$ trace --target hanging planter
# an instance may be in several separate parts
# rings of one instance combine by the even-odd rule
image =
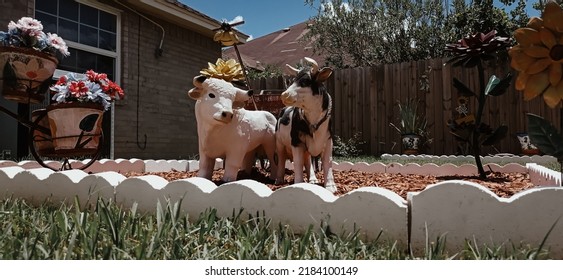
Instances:
[[[403,153],[406,154],[418,154],[419,150],[419,147],[421,139],[419,135],[413,134],[402,134],[402,139]]]
[[[40,103],[44,101],[45,94],[51,83],[51,78],[58,64],[57,58],[32,48],[16,47],[0,47],[0,66],[2,71],[0,75],[2,82],[2,95],[6,99],[22,103]]]
[[[30,17],[23,17],[18,20],[9,22],[7,32],[0,31],[0,86],[4,98],[22,103],[41,103],[44,99],[44,95],[48,88],[50,83],[50,79],[53,75],[58,63],[57,55],[69,56],[68,48],[64,40],[56,34],[43,32],[43,26],[40,21]]]
[[[522,154],[527,155],[539,155],[540,151],[535,145],[530,142],[530,138],[528,134],[529,133],[517,133],[516,135],[519,142],[521,146],[521,150]]]
[[[60,103],[47,106],[47,114],[52,137],[54,153],[59,156],[86,156],[96,154],[99,146],[102,133],[102,123],[104,108],[101,104],[73,102],[74,103]]]

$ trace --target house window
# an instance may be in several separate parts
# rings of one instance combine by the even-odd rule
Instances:
[[[60,59],[54,79],[69,72],[83,73],[91,69],[100,73],[106,73],[110,79],[119,83],[119,52],[120,32],[119,27],[120,21],[119,10],[94,0],[41,0],[35,2],[35,18],[42,22],[45,32],[55,33],[64,39],[69,48],[70,56]],[[104,147],[102,151],[102,157],[112,157],[113,149],[113,121],[104,121],[103,125],[104,137]],[[105,112],[104,119],[113,120],[113,109]],[[44,104],[34,105],[34,109],[45,107],[51,102],[47,97]]]
[[[118,52],[118,14],[117,12],[95,6],[87,5],[88,1],[62,0],[41,0],[36,2],[35,12],[36,18],[42,22],[45,32],[56,33],[63,38],[69,47],[70,56],[61,60],[58,66],[58,70],[82,73],[90,69],[100,72],[107,73],[110,79],[116,80]]]

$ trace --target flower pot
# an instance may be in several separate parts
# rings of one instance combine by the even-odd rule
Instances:
[[[415,134],[401,134],[402,138],[403,152],[405,154],[418,154],[420,141],[420,136]]]
[[[96,154],[99,146],[102,133],[103,106],[99,104],[89,103],[61,103],[47,106],[47,113],[55,154],[61,156],[90,156]]]
[[[522,154],[527,155],[539,155],[540,151],[535,145],[530,142],[530,139],[528,133],[517,133],[516,135],[519,142],[521,146],[521,150]]]
[[[13,47],[0,47],[0,78],[2,81],[2,95],[6,99],[22,103],[40,103],[44,101],[45,94],[51,83],[50,79],[57,67],[58,63],[57,58],[31,48]]]
[[[33,143],[35,147],[37,154],[41,156],[45,156],[52,155],[54,150],[53,141],[52,143],[51,135],[48,135],[37,129],[33,131]],[[46,109],[40,109],[32,112],[31,117],[31,121],[35,123],[37,119],[42,115],[46,113]],[[47,117],[46,116],[39,120],[38,125],[43,127],[49,129],[50,125]]]

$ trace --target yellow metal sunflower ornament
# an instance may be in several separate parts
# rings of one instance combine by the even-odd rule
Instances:
[[[239,81],[244,79],[244,77],[241,65],[234,60],[235,59],[230,59],[226,61],[220,58],[218,58],[215,64],[209,63],[208,61],[208,68],[200,70],[200,73],[209,77],[217,78],[222,79],[228,82]]]
[[[233,25],[229,24],[230,23],[223,22],[221,26],[217,31],[214,36],[214,41],[219,42],[224,46],[232,46],[239,43],[240,41],[238,36],[234,30],[232,28]]]
[[[546,5],[541,18],[535,17],[531,18],[526,27],[517,29],[514,33],[515,38],[518,44],[510,49],[509,53],[511,57],[511,66],[519,72],[515,85],[516,90],[523,90],[524,98],[527,101],[532,99],[542,94],[547,105],[554,109],[563,99],[563,71],[562,67],[563,61],[563,11],[557,3],[550,1]]]

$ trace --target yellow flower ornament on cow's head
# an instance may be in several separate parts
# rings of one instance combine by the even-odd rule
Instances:
[[[215,64],[209,63],[208,61],[208,68],[200,70],[200,73],[206,76],[221,79],[230,82],[243,80],[244,78],[241,65],[234,60],[235,59],[230,59],[226,61],[220,58],[218,58]]]
[[[515,86],[517,90],[522,90],[526,101],[530,100],[542,94],[547,105],[554,108],[563,101],[563,9],[555,2],[550,1],[546,5],[541,18],[535,17],[531,18],[526,27],[517,29],[514,33],[515,38],[518,44],[510,49],[509,53],[511,57],[511,66],[519,72]]]

